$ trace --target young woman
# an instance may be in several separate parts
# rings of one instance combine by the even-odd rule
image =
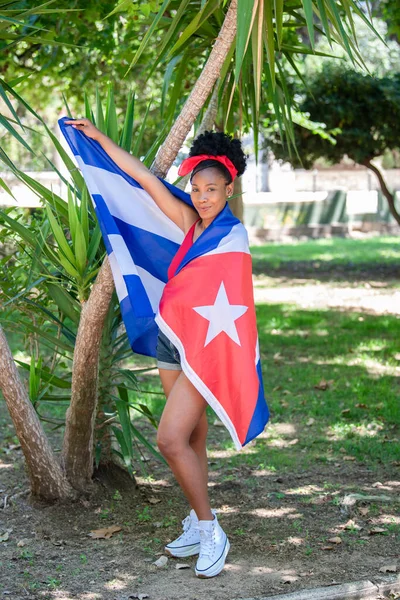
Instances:
[[[206,408],[207,403],[181,369],[179,352],[164,333],[159,332],[157,348],[157,362],[162,384],[167,400],[159,425],[157,437],[158,447],[170,466],[191,507],[189,515],[182,521],[183,533],[165,547],[166,553],[177,558],[199,554],[195,570],[197,577],[213,577],[223,569],[229,548],[228,538],[219,524],[215,511],[211,510],[208,492],[208,468],[206,446],[207,428]],[[189,157],[181,165],[179,174],[191,173],[191,197],[193,208],[176,198],[164,185],[142,162],[121,148],[92,124],[87,118],[65,121],[97,141],[119,167],[134,178],[149,194],[158,206],[185,234],[184,240],[169,268],[168,277],[172,279],[180,262],[187,251],[224,208],[228,199],[233,193],[233,179],[245,171],[246,160],[240,141],[222,133],[207,132],[196,139],[191,148]]]

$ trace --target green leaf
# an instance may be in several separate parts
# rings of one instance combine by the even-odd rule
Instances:
[[[80,316],[80,307],[78,302],[67,292],[65,288],[60,285],[55,284],[48,281],[46,284],[49,294],[58,307],[60,311],[73,321],[75,324],[79,324]]]
[[[164,0],[159,10],[159,11],[154,19],[152,19],[152,23],[145,35],[128,69],[125,74],[125,77],[135,64],[136,64],[144,50],[147,46],[149,40],[153,33],[170,2],[170,0]]]
[[[85,186],[82,191],[80,209],[80,219],[81,225],[85,240],[86,246],[88,246],[89,242],[89,199],[88,201],[89,196],[87,188]]]
[[[54,216],[52,211],[48,204],[46,204],[45,208],[51,227],[55,240],[59,249],[73,266],[75,266],[75,258],[61,227]]]
[[[131,428],[134,435],[156,458],[165,464],[167,464],[166,460],[164,458],[154,447],[143,435],[138,429],[131,424]]]
[[[237,17],[236,51],[235,79],[235,83],[239,82],[240,71],[250,38],[251,30],[254,20],[259,0],[238,0]],[[267,2],[268,5],[269,0]]]
[[[91,264],[95,257],[97,253],[102,237],[100,226],[97,222],[94,231],[92,232],[87,253],[87,260],[89,265]]]
[[[271,82],[271,93],[274,94],[275,82],[275,51],[274,32],[273,19],[272,4],[269,0],[264,3],[265,9],[265,33],[266,49],[268,60],[267,69],[264,69],[269,72],[269,78]]]
[[[187,27],[183,31],[179,36],[178,40],[169,52],[168,56],[172,57],[201,26],[209,19],[212,14],[218,7],[220,3],[220,0],[208,0],[204,6],[199,12],[195,13],[195,16]],[[246,1],[250,2],[253,0],[248,0]]]
[[[106,114],[107,136],[111,138],[114,142],[118,144],[118,125],[114,95],[113,89],[111,84],[109,84],[106,105]]]
[[[310,41],[312,48],[314,48],[315,44],[314,26],[313,21],[313,5],[312,0],[302,0],[302,2],[305,14]]]
[[[135,97],[134,93],[130,93],[124,121],[123,128],[120,139],[119,145],[128,152],[132,151],[131,150],[134,122]]]
[[[278,48],[281,48],[283,33],[283,16],[284,0],[274,0],[275,20],[276,32],[277,36]]]
[[[58,388],[65,389],[71,389],[71,383],[54,375],[47,367],[42,367],[40,373],[40,377],[51,385]],[[16,363],[26,370],[30,371],[30,365],[27,364],[17,359],[14,359]]]
[[[5,211],[0,210],[0,216],[8,225],[10,229],[16,233],[29,245],[34,248],[36,245],[37,241],[35,237],[28,228],[21,224],[15,219],[11,219]]]
[[[106,133],[106,128],[103,111],[100,92],[97,86],[96,91],[96,123],[95,123],[97,128],[104,133]]]

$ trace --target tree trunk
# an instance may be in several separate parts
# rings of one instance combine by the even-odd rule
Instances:
[[[236,177],[234,181],[234,188],[233,195],[241,194],[231,200],[229,200],[229,204],[232,211],[235,216],[243,223],[244,213],[243,203],[242,188],[242,182],[240,177]]]
[[[372,163],[371,160],[368,159],[362,164],[374,172],[377,177],[383,194],[386,198],[388,203],[390,212],[398,224],[400,225],[400,216],[396,209],[395,202],[395,194],[391,193],[385,181],[383,174],[378,166]]]
[[[98,367],[101,333],[111,298],[114,284],[107,257],[100,270],[84,311],[82,311],[74,355],[71,405],[68,410],[63,451],[63,458],[68,479],[75,488],[80,489],[85,488],[90,480],[93,468],[93,431],[97,399]],[[152,171],[159,176],[164,177],[174,160],[202,107],[206,101],[219,75],[225,59],[236,35],[237,0],[231,0],[223,25],[205,66],[181,112],[160,150],[152,167]]]
[[[32,494],[48,501],[72,499],[75,495],[54,455],[36,412],[29,398],[23,383],[20,378],[4,333],[0,326],[0,388],[3,394],[25,457],[28,473],[30,480]]]
[[[75,489],[82,491],[86,489],[91,481],[93,470],[93,437],[98,391],[98,376],[99,354],[101,343],[103,327],[114,288],[109,259],[105,259],[88,300],[82,310],[75,347],[72,371],[72,387],[71,402],[66,415],[66,427],[63,448],[63,464],[68,480]]]

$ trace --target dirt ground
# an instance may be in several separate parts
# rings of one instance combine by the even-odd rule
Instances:
[[[209,580],[197,579],[193,570],[195,559],[168,560],[166,567],[158,568],[152,563],[163,553],[163,545],[180,533],[180,523],[187,513],[185,501],[167,468],[152,459],[145,463],[149,475],[138,477],[138,488],[132,488],[122,477],[110,485],[103,472],[96,476],[92,496],[69,506],[46,506],[30,501],[22,454],[4,406],[0,403],[0,598],[70,600],[124,600],[147,597],[151,600],[230,600],[287,593],[299,589],[374,578],[400,570],[400,482],[399,463],[381,464],[378,470],[359,462],[316,462],[311,469],[275,471],[243,460],[239,467],[231,459],[234,451],[220,450],[219,440],[227,433],[215,424],[210,426],[210,495],[231,543],[226,568],[218,577]],[[112,526],[121,527],[108,539],[94,539],[88,535],[91,531]],[[287,428],[286,442],[290,445],[292,436],[290,424],[279,423],[266,430],[264,436],[273,435],[274,427]],[[283,296],[273,297],[274,289],[270,286],[259,301],[283,301]],[[344,288],[354,304],[352,286],[338,286],[337,299],[341,304]],[[250,456],[258,446],[256,441],[242,450]],[[328,302],[335,301],[331,284],[325,296]],[[318,307],[324,304],[314,290],[310,295],[310,303],[318,296]],[[385,298],[384,306],[372,310],[392,312]],[[349,494],[361,494],[371,498],[357,501]],[[375,297],[375,288],[365,288],[370,299]],[[176,569],[179,563],[186,563],[190,568]],[[300,286],[292,300],[299,301]],[[365,302],[365,293],[361,293],[359,303]]]
[[[0,543],[1,571],[0,597],[16,599],[29,598],[42,599],[123,600],[145,594],[152,600],[197,600],[245,598],[277,594],[300,589],[377,577],[386,569],[399,568],[400,541],[398,533],[400,477],[384,465],[378,475],[359,465],[343,464],[339,466],[316,466],[311,471],[279,476],[275,473],[250,468],[213,470],[211,474],[211,495],[222,525],[228,533],[232,547],[225,570],[219,577],[208,580],[197,580],[193,571],[195,559],[169,560],[166,567],[158,568],[152,564],[162,553],[163,544],[178,533],[181,519],[186,515],[186,507],[178,488],[164,467],[152,466],[153,481],[141,481],[138,489],[132,491],[121,485],[118,494],[103,483],[103,476],[95,480],[96,490],[92,498],[67,507],[32,504],[26,496],[9,499],[0,513],[0,532],[9,534],[8,540]],[[27,488],[20,450],[15,449],[1,458],[1,499]],[[341,501],[351,492],[376,497],[386,497],[387,501],[366,500],[346,510]],[[112,526],[122,527],[109,539],[91,539],[89,531]],[[186,563],[191,568],[178,570],[178,563]],[[215,426],[211,431],[214,439],[219,435]]]

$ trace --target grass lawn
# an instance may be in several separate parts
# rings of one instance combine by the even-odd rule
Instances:
[[[295,305],[258,305],[257,310],[265,392],[271,411],[271,423],[255,445],[240,453],[234,452],[232,443],[225,430],[218,430],[218,448],[232,451],[231,459],[235,464],[244,463],[255,467],[289,471],[309,468],[315,461],[326,463],[345,460],[360,462],[375,470],[386,464],[400,460],[399,434],[400,430],[400,381],[398,376],[400,364],[400,318],[388,315],[376,316],[353,312],[348,313],[331,310],[300,310]],[[148,396],[147,402],[152,410],[160,416],[164,403],[160,398]],[[148,376],[143,379],[142,388],[160,390],[157,378]]]
[[[285,243],[271,243],[259,246],[253,246],[251,250],[254,260],[264,262],[276,268],[282,263],[290,261],[308,261],[331,262],[339,264],[350,263],[354,265],[370,263],[395,264],[400,261],[400,237],[390,236],[379,236],[361,239],[337,238],[323,239]]]

